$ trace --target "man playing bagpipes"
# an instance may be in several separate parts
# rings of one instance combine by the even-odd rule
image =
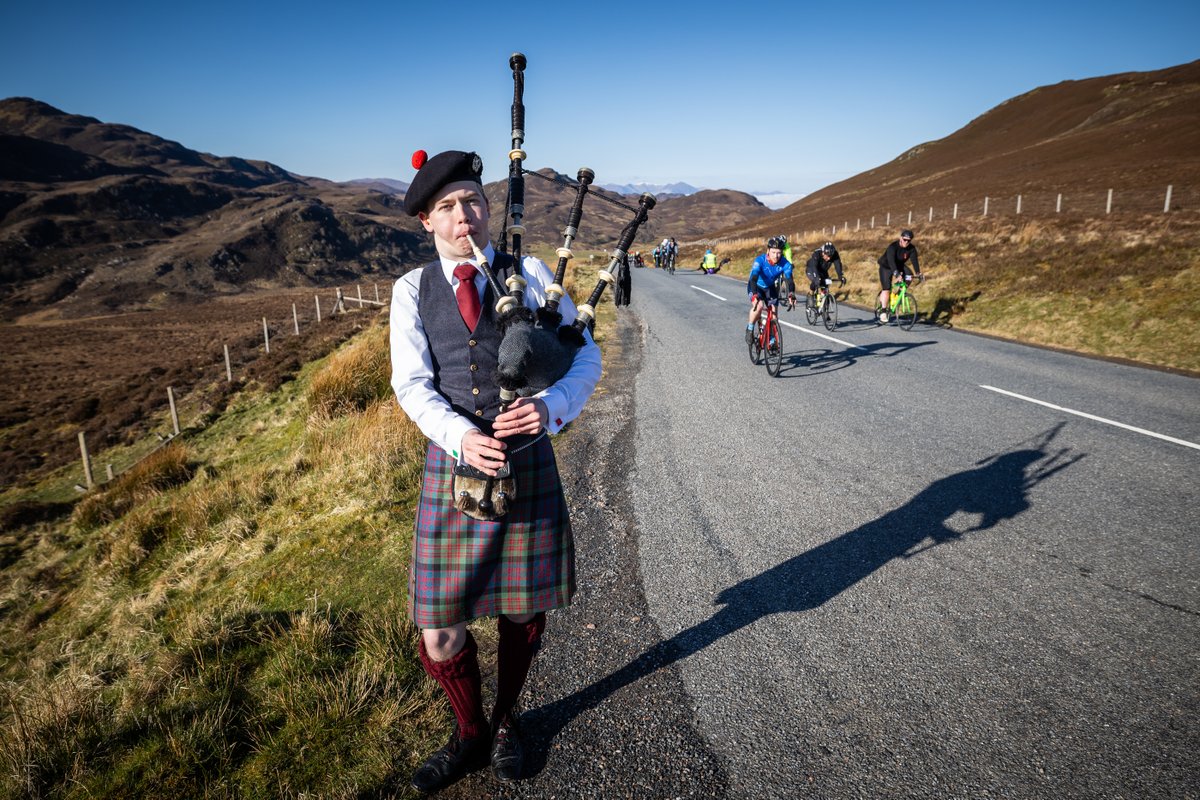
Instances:
[[[422,792],[436,791],[490,760],[494,774],[503,781],[521,777],[523,754],[515,707],[545,626],[545,611],[567,605],[575,592],[574,549],[570,522],[548,433],[555,433],[579,415],[602,373],[600,351],[587,331],[566,374],[542,391],[516,398],[505,408],[495,379],[502,340],[493,281],[484,277],[488,266],[501,283],[517,270],[515,258],[493,248],[488,232],[489,206],[482,187],[482,162],[474,152],[447,151],[427,159],[421,150],[413,158],[418,172],[405,197],[405,207],[432,235],[439,259],[403,276],[394,287],[390,323],[392,383],[401,406],[429,439],[417,515],[409,587],[410,614],[421,633],[418,655],[426,671],[445,690],[456,720],[449,742],[415,770],[411,786]],[[497,690],[490,716],[484,712],[476,644],[466,624],[475,618],[498,617]],[[522,301],[533,310],[542,305],[555,278],[541,260],[525,256],[519,270],[526,282]],[[564,295],[558,308],[567,324],[576,318],[576,306]],[[475,487],[485,482],[488,503],[473,502],[465,486]]]

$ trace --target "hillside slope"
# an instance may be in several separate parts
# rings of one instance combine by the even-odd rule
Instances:
[[[1194,134],[1200,124],[1200,60],[1184,65],[1151,72],[1119,74],[1040,87],[1000,104],[945,138],[915,146],[888,163],[819,190],[756,224],[723,227],[713,236],[758,235],[771,231],[803,231],[837,226],[866,227],[871,216],[880,228],[890,212],[893,224],[907,224],[909,210],[915,210],[913,225],[928,224],[928,210],[933,207],[935,224],[947,223],[957,202],[961,218],[980,215],[984,198],[989,197],[989,215],[1014,215],[1016,195],[1023,194],[1022,215],[1054,216],[1058,192],[1065,194],[1062,215],[1102,216],[1109,187],[1119,195],[1114,211],[1162,212],[1166,185],[1173,185],[1173,207],[1194,212],[1200,207],[1200,139]]]

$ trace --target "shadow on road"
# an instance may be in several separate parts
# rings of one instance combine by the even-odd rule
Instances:
[[[816,608],[850,588],[893,560],[910,558],[970,533],[981,533],[1030,509],[1029,490],[1084,457],[1065,448],[1051,449],[1051,444],[1066,423],[1060,423],[1037,437],[1028,447],[989,457],[973,468],[935,481],[902,506],[874,520],[724,590],[715,601],[721,607],[712,617],[656,644],[623,667],[571,695],[522,715],[530,742],[528,767],[531,775],[541,771],[554,737],[578,715],[603,703],[616,692],[646,676],[698,652],[726,636],[773,614],[797,613]],[[959,512],[978,516],[978,523],[961,533],[947,524]]]
[[[844,349],[814,348],[791,352],[785,352],[783,364],[778,377],[788,377],[797,378],[820,374],[852,366],[862,358],[877,357],[891,357],[899,355],[919,347],[936,344],[935,340],[904,342],[880,342]]]

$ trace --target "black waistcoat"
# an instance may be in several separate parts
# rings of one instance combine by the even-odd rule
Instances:
[[[420,280],[418,310],[427,338],[433,366],[433,380],[435,389],[446,398],[457,412],[471,418],[489,434],[491,426],[484,423],[495,419],[500,409],[499,387],[495,381],[500,335],[496,327],[495,296],[489,283],[484,293],[480,318],[474,331],[468,330],[459,310],[454,292],[444,274],[439,260],[424,266]],[[508,254],[496,252],[491,266],[501,286],[511,272],[514,261]]]

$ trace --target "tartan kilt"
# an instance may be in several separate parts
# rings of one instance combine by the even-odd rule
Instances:
[[[465,514],[453,507],[452,476],[455,459],[431,441],[428,445],[420,500],[417,508],[409,589],[409,610],[417,628],[441,628],[485,616],[530,614],[567,605],[575,592],[574,545],[568,512],[549,435],[544,437],[509,457],[517,481],[516,498],[506,515],[495,521],[480,521]]]

